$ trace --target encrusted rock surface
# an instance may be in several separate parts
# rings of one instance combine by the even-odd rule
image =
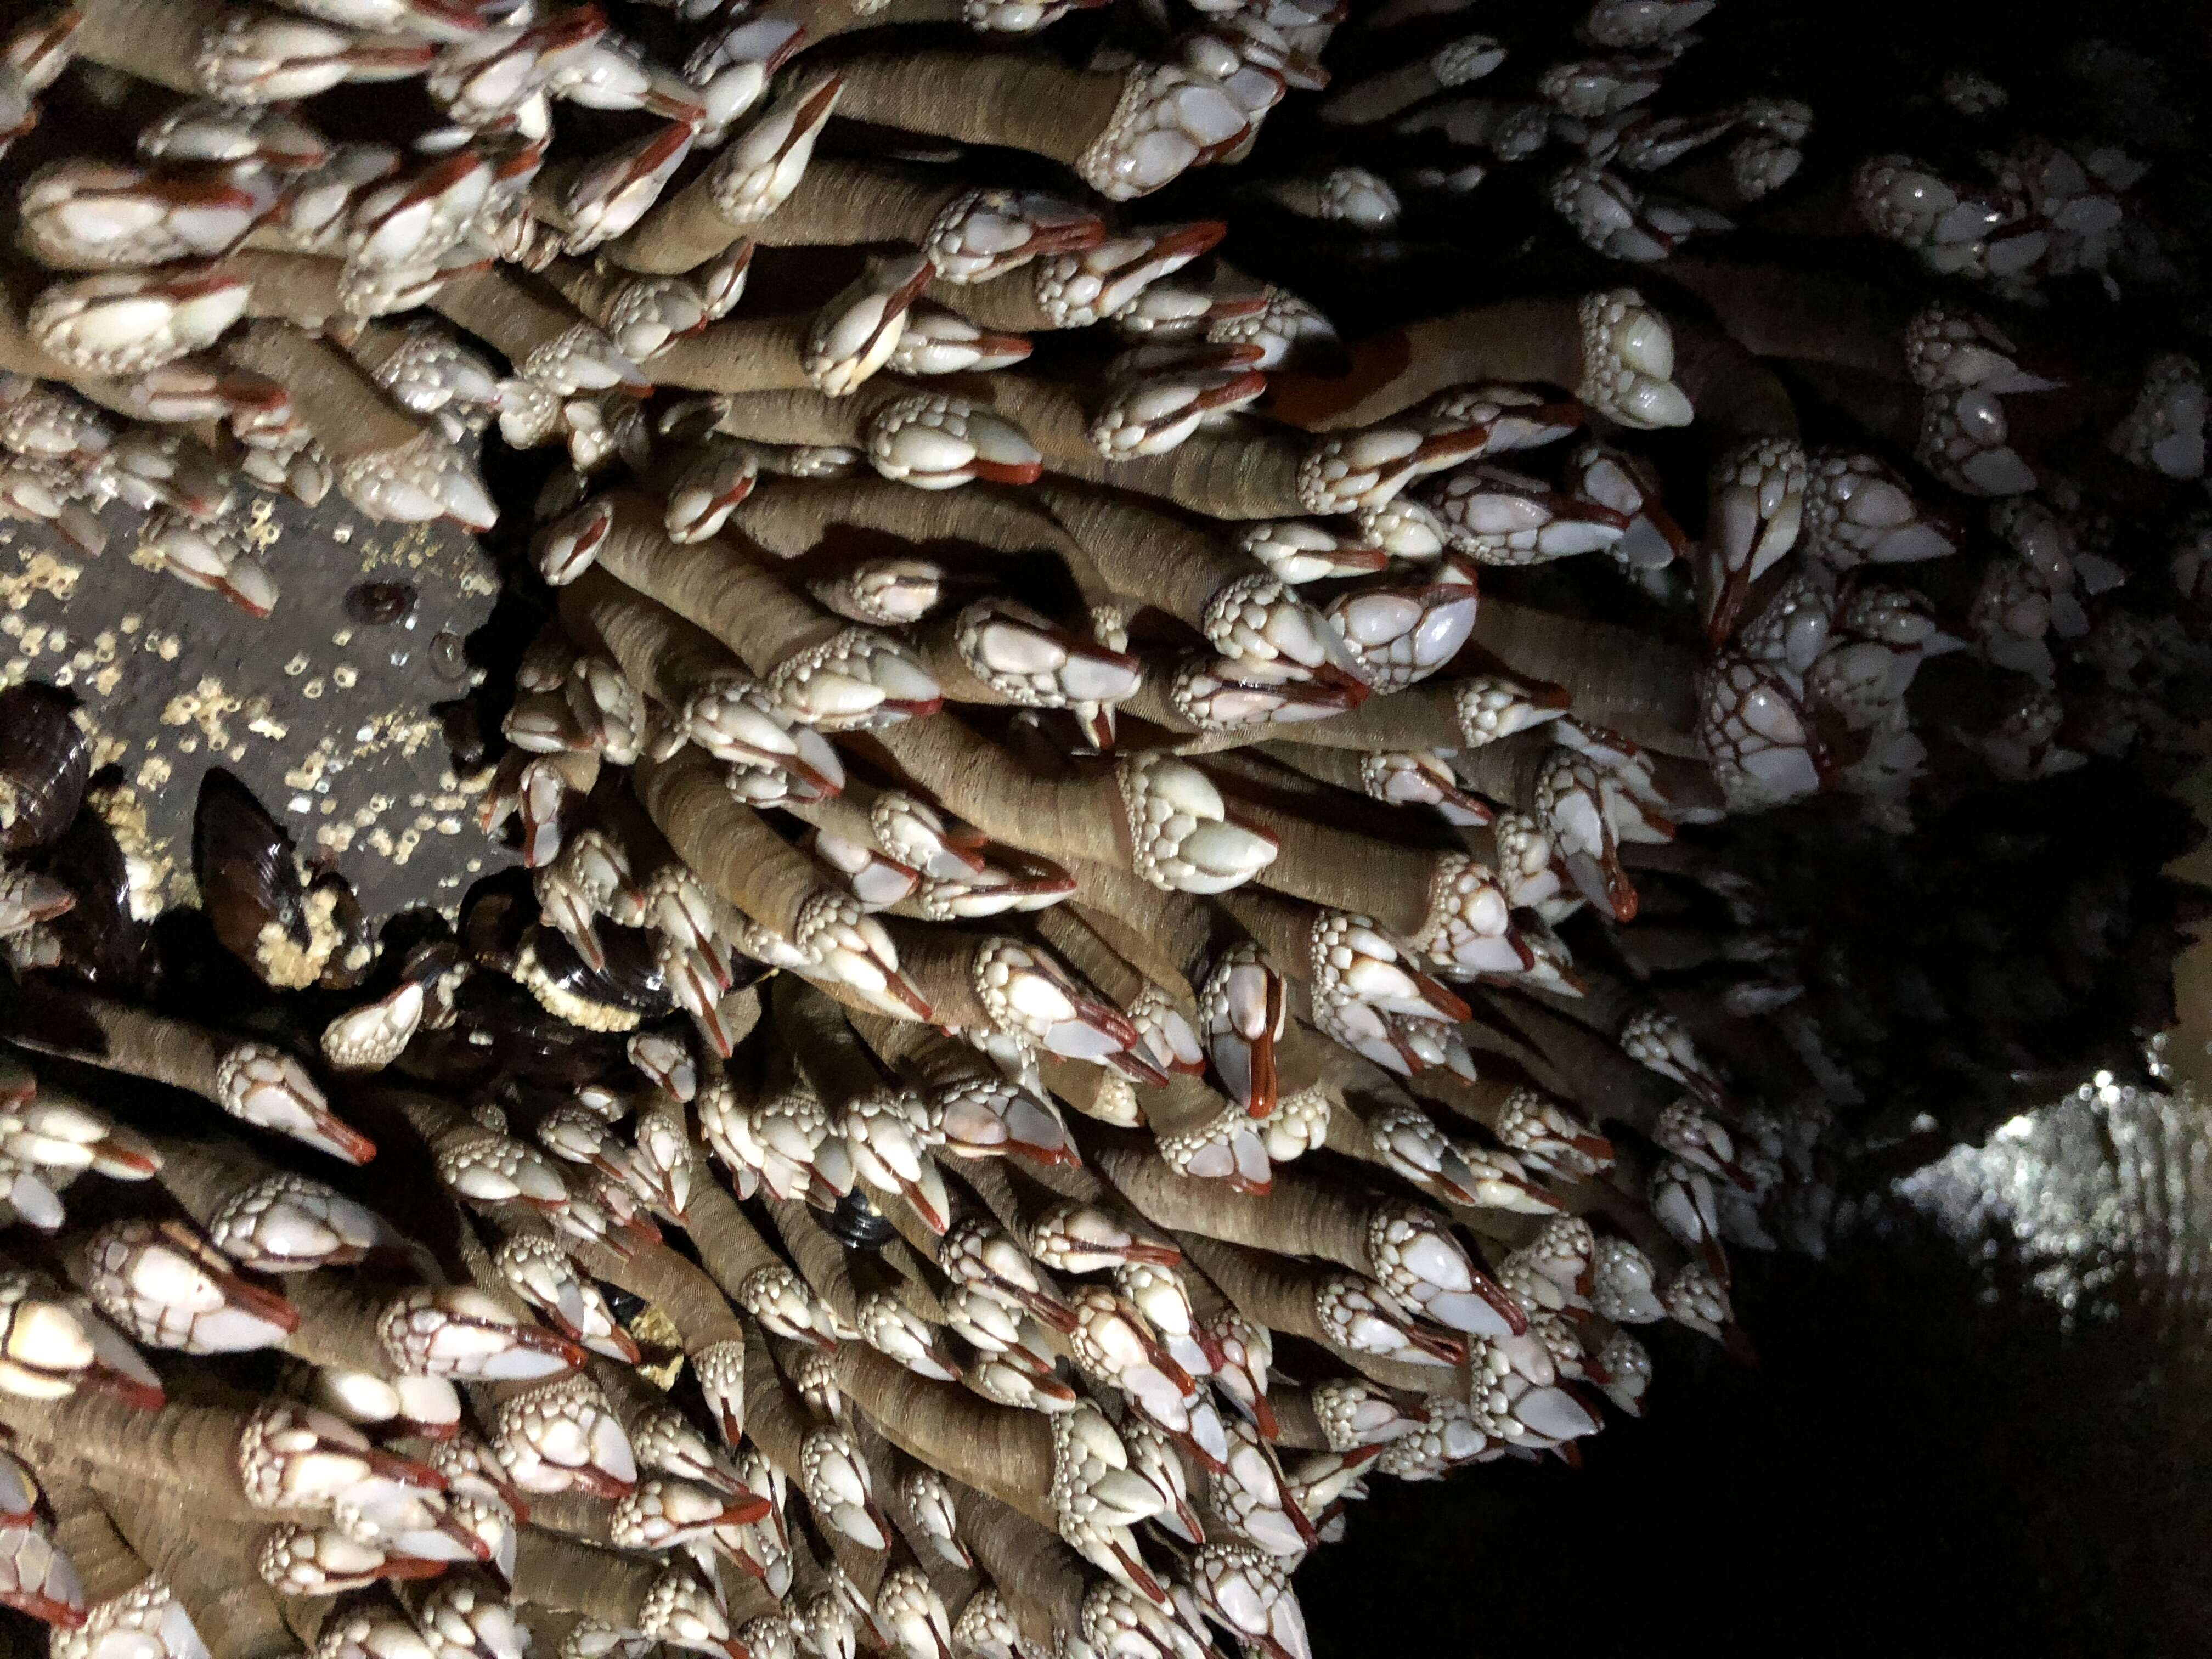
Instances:
[[[0,524],[0,680],[40,679],[76,691],[94,747],[94,798],[133,862],[134,902],[143,912],[192,902],[191,825],[201,777],[216,765],[236,774],[292,835],[301,858],[343,874],[371,919],[426,900],[450,909],[472,879],[508,860],[474,820],[489,772],[457,761],[441,711],[472,690],[467,641],[489,618],[498,592],[495,566],[471,536],[453,525],[377,526],[333,495],[312,512],[288,498],[260,495],[242,506],[244,536],[277,579],[283,596],[265,620],[132,559],[134,514],[112,509],[107,550],[88,561],[40,524]]]

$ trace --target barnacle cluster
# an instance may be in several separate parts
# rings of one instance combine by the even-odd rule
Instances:
[[[147,737],[111,678],[19,684],[0,696],[1,987],[0,1593],[75,1659],[643,1656],[1191,1659],[1210,1644],[1307,1659],[1291,1572],[1373,1480],[1574,1449],[1643,1396],[1679,1336],[1739,1349],[1726,1249],[1817,1240],[1838,1153],[1899,1135],[1899,1055],[1933,1053],[1996,1110],[2155,1017],[2130,953],[2170,939],[2177,895],[2099,841],[2023,830],[2089,768],[2154,783],[2201,696],[2211,568],[2200,370],[2166,346],[2125,365],[2064,349],[2084,296],[2172,274],[2130,202],[2142,167],[2116,146],[2002,137],[2002,87],[1952,76],[1946,155],[1822,155],[1812,107],[1747,83],[1723,103],[1667,95],[1731,15],[1706,0],[1613,0],[1474,35],[1450,0],[1395,0],[1352,22],[1322,0],[761,0],[602,9],[515,0],[89,0],[15,26],[0,58],[16,250],[0,327],[0,505],[21,520],[12,611],[52,600],[83,640],[118,603],[94,557],[119,534],[193,602],[285,638],[288,601],[342,593],[354,627],[404,626],[420,599],[306,544],[331,515],[489,538],[505,605],[472,649],[489,586],[447,574],[441,789],[489,837],[466,873],[366,883],[323,823],[369,773],[281,801],[203,753],[173,882],[153,890],[114,780]],[[1228,262],[1223,203],[1390,273],[1398,238],[1518,193],[1538,229],[1441,281],[1444,303],[1368,327]],[[246,533],[278,497],[307,527],[286,544]],[[2030,932],[2017,889],[2043,882],[2067,925]],[[275,647],[226,669],[236,693],[281,675]],[[1267,118],[1303,124],[1292,171],[1259,139]],[[1936,896],[1909,922],[1840,889]]]

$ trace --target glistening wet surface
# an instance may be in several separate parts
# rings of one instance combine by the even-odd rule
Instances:
[[[1300,1575],[1300,1593],[1322,1645],[1340,1652],[1814,1655],[2188,1654],[2212,1640],[2212,1139],[2200,1101],[2093,1085],[1846,1207],[1826,1261],[1736,1251],[1738,1311],[1762,1358],[1747,1371],[1687,1334],[1650,1333],[1657,1375],[1644,1423],[1615,1420],[1586,1448],[1584,1469],[1500,1462],[1428,1486],[1387,1482]]]

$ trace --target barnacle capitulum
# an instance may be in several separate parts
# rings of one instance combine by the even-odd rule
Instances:
[[[1030,45],[1065,4],[673,6],[630,21],[457,0],[86,0],[0,46],[0,117],[25,276],[0,319],[0,1223],[26,1247],[0,1282],[0,1602],[70,1632],[58,1651],[427,1656],[704,1654],[1193,1659],[1211,1622],[1272,1659],[1310,1653],[1290,1575],[1370,1482],[1553,1454],[1663,1400],[1686,1343],[1741,1352],[1729,1255],[1800,1237],[1928,1031],[1988,1109],[2111,1048],[2064,1012],[2135,985],[2112,940],[2160,927],[2170,885],[1958,825],[1981,800],[2063,827],[2097,819],[2069,778],[2164,766],[2201,701],[2212,539],[2184,510],[2204,471],[2204,378],[2147,274],[2162,268],[2123,151],[2014,133],[1969,177],[1957,152],[1825,155],[1789,81],[1689,97],[1704,0],[1615,0],[1449,39],[1313,3],[1114,9],[1104,30]],[[1978,894],[2046,890],[2100,923],[2047,975]],[[1413,271],[1517,191],[1532,258]],[[2096,362],[2080,307],[2126,283],[2130,361]],[[1954,74],[1939,95],[1984,123],[2036,105]],[[1290,218],[1315,297],[1271,270],[1264,228]],[[1278,155],[1267,128],[1310,99],[1312,153]],[[1887,930],[1946,926],[1969,912],[1925,968]],[[1913,903],[1837,906],[1872,866]]]

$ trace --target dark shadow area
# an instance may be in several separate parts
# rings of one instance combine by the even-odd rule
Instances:
[[[2201,1651],[2212,1634],[2212,1404],[2203,1339],[2203,1118],[2179,1108],[2104,1110],[2068,1102],[2060,1161],[1972,1153],[1972,1179],[2022,1194],[2051,1230],[2031,1251],[2014,1249],[2008,1223],[1960,1245],[1942,1226],[1899,1203],[1869,1212],[1826,1261],[1740,1256],[1737,1308],[1761,1353],[1756,1370],[1735,1367],[1711,1345],[1668,1332],[1650,1337],[1658,1375],[1643,1423],[1614,1422],[1587,1448],[1583,1470],[1501,1462],[1429,1486],[1384,1481],[1297,1581],[1322,1651],[1389,1650],[1400,1635],[1429,1654],[1566,1651],[1591,1656],[1687,1651],[1781,1655],[2180,1654]]]

